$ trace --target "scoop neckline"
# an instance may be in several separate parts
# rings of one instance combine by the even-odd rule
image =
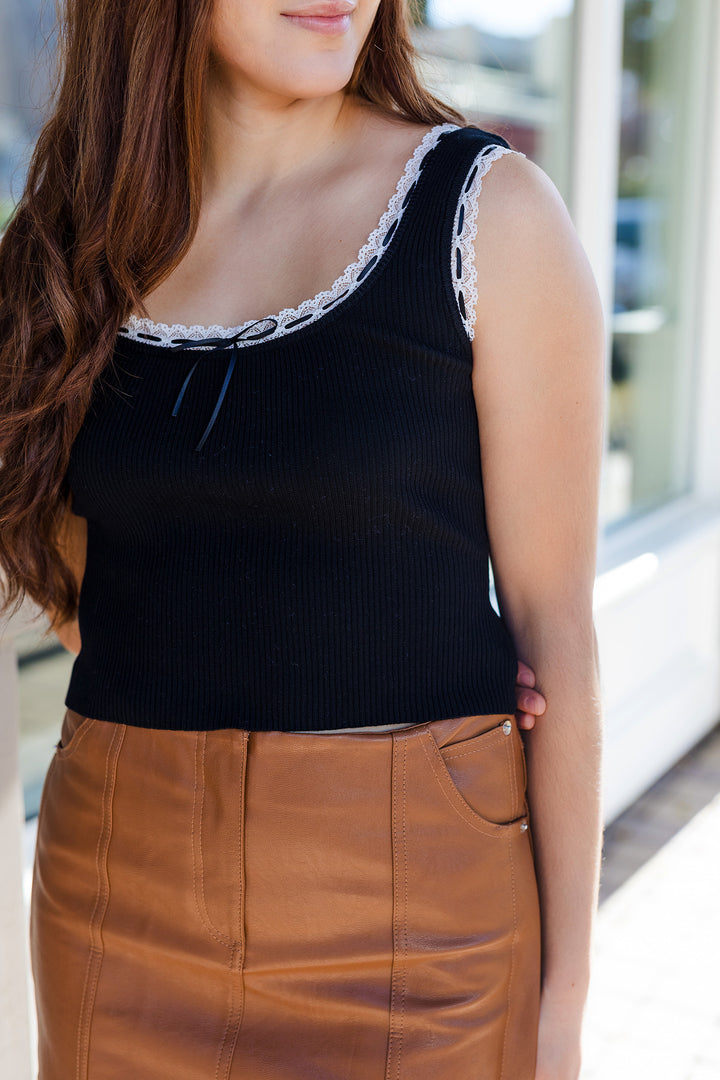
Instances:
[[[331,311],[335,310],[367,280],[390,248],[427,156],[444,135],[461,128],[456,123],[436,124],[427,131],[408,159],[380,220],[360,249],[356,257],[335,280],[329,288],[302,302],[296,308],[285,308],[277,314],[248,320],[236,326],[168,324],[147,319],[132,314],[125,319],[117,336],[118,341],[155,349],[172,349],[180,343],[192,341],[194,349],[211,350],[219,346],[202,344],[206,338],[232,337],[236,346],[245,347],[279,339],[312,325]],[[130,329],[130,333],[123,332],[123,328]]]

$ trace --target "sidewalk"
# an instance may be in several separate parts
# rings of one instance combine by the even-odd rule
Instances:
[[[642,797],[606,829],[601,894],[594,953],[594,965],[586,1020],[583,1080],[720,1080],[720,725],[715,729]]]
[[[586,1021],[583,1080],[720,1080],[720,725],[606,830],[600,907],[595,942],[593,976]],[[28,898],[36,822],[32,819],[25,828],[25,893]]]

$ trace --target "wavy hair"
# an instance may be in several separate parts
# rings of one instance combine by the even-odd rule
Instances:
[[[214,0],[66,0],[59,21],[57,73],[50,114],[37,139],[21,197],[0,240],[0,536],[1,612],[16,611],[27,595],[52,616],[51,629],[75,617],[79,598],[76,578],[63,557],[60,538],[70,499],[66,476],[71,448],[87,411],[95,381],[111,359],[118,330],[132,309],[147,314],[141,298],[157,286],[186,255],[197,228],[200,212],[204,101]],[[424,89],[416,73],[407,0],[383,0],[346,90],[401,118],[430,125],[448,121],[465,124],[465,118]]]

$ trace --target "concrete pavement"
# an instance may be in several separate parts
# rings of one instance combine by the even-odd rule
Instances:
[[[590,995],[586,1017],[583,1080],[720,1080],[720,725],[606,829],[600,906],[598,917]]]

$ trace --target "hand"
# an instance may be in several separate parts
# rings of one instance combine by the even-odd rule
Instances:
[[[535,719],[543,714],[546,708],[546,701],[540,692],[534,689],[535,683],[535,675],[532,669],[519,660],[516,684],[516,701],[517,705],[516,718],[518,727],[527,730],[532,729],[535,723]]]

